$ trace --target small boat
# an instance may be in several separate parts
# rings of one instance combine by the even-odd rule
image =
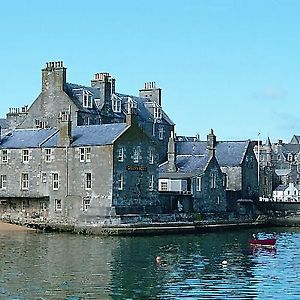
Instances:
[[[276,238],[260,239],[254,238],[250,240],[249,241],[250,246],[265,247],[271,248],[275,247],[276,242]]]

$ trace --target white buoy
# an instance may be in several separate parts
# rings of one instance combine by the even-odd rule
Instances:
[[[227,260],[223,260],[222,263],[222,265],[227,265],[228,264]]]

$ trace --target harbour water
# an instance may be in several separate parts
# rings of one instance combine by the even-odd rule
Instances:
[[[66,299],[70,300],[87,299],[300,299],[300,289],[300,228],[269,228],[254,231],[260,236],[264,237],[275,232],[277,239],[276,250],[250,249],[248,243],[253,231],[247,230],[226,231],[214,233],[144,237],[106,237],[51,233],[19,232],[0,232],[1,251],[0,270],[0,299]],[[161,262],[157,263],[155,258],[161,255]]]

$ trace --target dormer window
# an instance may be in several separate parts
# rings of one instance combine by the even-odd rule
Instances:
[[[121,111],[121,100],[117,99],[113,99],[112,102],[112,110],[115,112],[120,113]]]
[[[88,91],[84,90],[83,93],[83,107],[86,108],[92,108],[92,100],[93,100],[92,96]]]
[[[155,119],[161,119],[162,117],[162,112],[161,107],[155,106],[153,108],[153,115]]]

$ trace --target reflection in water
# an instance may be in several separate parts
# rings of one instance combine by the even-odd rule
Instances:
[[[43,234],[18,232],[12,233],[0,233],[1,256],[0,267],[0,299],[145,299],[221,299],[260,299],[277,298],[280,294],[282,299],[286,294],[286,299],[295,299],[300,292],[300,288],[298,284],[300,271],[300,260],[297,254],[300,244],[300,231],[288,231],[284,229],[277,229],[278,239],[276,251],[269,251],[265,249],[249,249],[248,242],[252,232],[246,230],[242,231],[224,232],[194,235],[182,235],[143,237],[105,237],[59,234]],[[160,262],[155,261],[157,256],[161,257]]]

